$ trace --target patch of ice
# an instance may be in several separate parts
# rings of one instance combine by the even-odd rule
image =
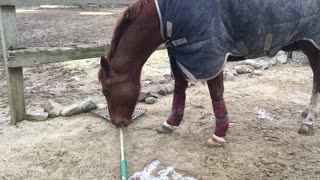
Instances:
[[[183,176],[184,175],[177,172],[176,173],[174,166],[165,167],[157,172],[154,171],[159,167],[160,163],[161,165],[160,161],[156,160],[153,160],[149,165],[145,166],[143,170],[135,173],[128,179],[131,180],[197,180],[195,179],[196,178]]]
[[[266,111],[266,110],[258,108],[257,106],[255,109],[255,110],[257,114],[259,119],[271,121],[274,119],[270,116],[272,115]]]
[[[16,13],[32,13],[38,11],[34,9],[18,9],[17,8]]]
[[[73,5],[75,6],[70,6],[56,5],[41,5],[40,4],[39,9],[65,9],[76,8],[79,6]]]
[[[99,15],[102,16],[113,15],[116,13],[110,12],[80,12],[79,15],[84,15],[91,16],[89,15],[93,16],[97,16]]]

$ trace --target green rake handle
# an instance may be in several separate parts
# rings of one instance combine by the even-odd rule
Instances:
[[[121,147],[120,145],[121,151],[121,180],[127,180],[127,168],[126,163],[125,152],[123,138],[123,130],[124,129],[120,128],[120,143]]]

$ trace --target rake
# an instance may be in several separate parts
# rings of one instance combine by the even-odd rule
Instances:
[[[120,128],[120,151],[121,149],[120,156],[121,160],[120,164],[121,170],[121,180],[127,180],[127,170],[125,153],[123,137],[123,128]],[[108,121],[112,121],[111,120],[109,113],[108,107],[104,107],[106,108],[98,108],[94,110],[90,111],[93,113],[99,116]],[[145,113],[146,110],[139,108],[135,108],[134,113],[133,111],[132,119],[134,120],[141,116]]]
[[[105,108],[98,108],[91,111],[93,113],[105,119],[106,120],[111,122],[111,117],[110,119],[109,111],[108,107],[103,107]],[[134,120],[141,116],[145,113],[146,110],[141,108],[135,108],[134,113],[133,111],[132,119]]]

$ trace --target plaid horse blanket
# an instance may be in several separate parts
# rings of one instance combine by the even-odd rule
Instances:
[[[264,56],[274,56],[283,47],[299,40],[309,40],[320,50],[320,0],[156,0],[156,4],[160,22],[162,37],[166,43],[171,63],[176,63],[187,79],[191,81],[200,80],[207,80],[216,76],[221,72],[226,61],[229,55],[238,56],[244,56],[248,58],[254,58]]]

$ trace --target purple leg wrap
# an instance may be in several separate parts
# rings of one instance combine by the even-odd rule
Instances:
[[[185,103],[186,96],[184,95],[180,95],[174,94],[173,100],[171,113],[168,119],[167,118],[167,123],[173,126],[179,126],[183,118],[184,113]]]
[[[211,103],[213,104],[214,113],[216,118],[216,126],[214,134],[219,137],[225,137],[229,127],[229,121],[227,109],[224,101],[219,101],[221,102],[215,102]]]

